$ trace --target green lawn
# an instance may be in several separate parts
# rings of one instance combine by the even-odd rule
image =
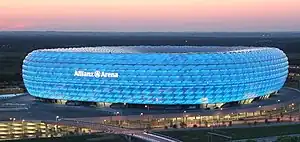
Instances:
[[[191,129],[187,130],[183,130],[165,131],[157,132],[159,133],[173,137],[181,140],[185,142],[192,142],[207,141],[208,139],[207,132],[214,132],[216,133],[225,135],[230,136],[234,139],[232,140],[246,139],[262,137],[275,136],[283,135],[296,134],[300,134],[300,124],[296,124],[298,125],[288,125],[280,126],[260,127],[240,128],[229,128],[225,129],[205,130],[197,129],[195,130]],[[218,137],[213,137],[213,141],[215,142],[220,141]],[[224,142],[224,139],[220,140]]]

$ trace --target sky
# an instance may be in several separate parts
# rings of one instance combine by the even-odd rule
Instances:
[[[200,32],[250,32],[263,31],[267,32],[272,31],[300,31],[300,0],[0,0],[0,31],[86,31],[109,32],[185,32],[189,31]]]

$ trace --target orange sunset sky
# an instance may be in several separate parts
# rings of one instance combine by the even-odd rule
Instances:
[[[168,31],[193,31],[206,32],[229,31],[300,31],[300,0],[0,0],[0,31],[22,30],[53,31],[118,31],[122,32],[157,31],[167,32]]]

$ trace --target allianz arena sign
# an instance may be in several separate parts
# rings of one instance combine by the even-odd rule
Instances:
[[[87,77],[102,78],[117,78],[119,77],[118,73],[111,73],[99,71],[91,72],[81,71],[75,70],[74,75],[74,76],[83,77]]]

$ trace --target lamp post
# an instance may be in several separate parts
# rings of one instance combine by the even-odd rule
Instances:
[[[185,117],[186,111],[184,109],[183,114],[183,123],[185,123]]]
[[[55,132],[57,132],[57,131],[58,125],[57,127],[58,123],[57,125],[59,117],[60,116],[56,116],[55,119],[56,123],[55,128]]]
[[[58,122],[59,116],[56,116],[56,120],[55,118],[56,122]]]
[[[285,105],[281,103],[279,106],[280,106],[280,111],[279,109],[280,114],[283,114],[284,111],[285,113],[286,109]],[[282,101],[279,99],[276,101],[279,103]],[[275,113],[276,113],[276,112],[275,111]],[[281,116],[280,115],[280,117],[281,117]]]
[[[144,107],[148,109],[148,113],[150,108],[148,105],[144,105],[146,106]]]
[[[12,127],[11,129],[13,130],[14,125],[14,120],[15,122],[16,118],[11,118],[12,122],[11,128]],[[11,135],[12,134],[13,136],[14,132],[12,131]]]
[[[120,114],[120,112],[116,112],[116,116],[118,120],[118,124],[120,127],[120,118],[118,117]]]
[[[140,128],[142,128],[142,118],[144,114],[145,113],[140,113],[141,118],[140,119]]]
[[[150,106],[146,105],[145,104],[145,109],[146,107],[148,112],[147,116],[148,122],[150,126],[150,120],[149,116]]]
[[[22,138],[26,137],[25,136],[25,131],[24,133],[25,129],[24,131],[25,127],[24,124],[25,120],[23,118],[22,120]]]
[[[199,115],[200,116],[199,123],[200,128],[201,127],[202,121],[202,117],[203,116]]]
[[[10,130],[9,128],[10,132],[10,136],[13,137],[14,131],[13,133],[14,128],[13,130],[14,125],[13,124],[15,120],[15,118],[10,118],[8,119],[12,121],[12,122],[10,126]]]
[[[17,118],[9,118],[10,120],[14,122],[16,119]]]

